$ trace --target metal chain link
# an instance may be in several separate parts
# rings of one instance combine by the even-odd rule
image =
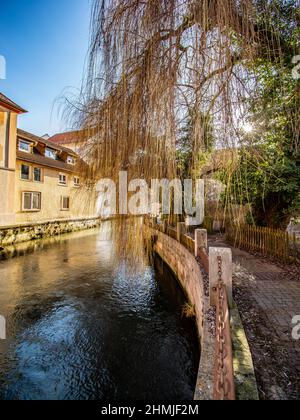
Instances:
[[[222,396],[222,399],[227,399],[230,389],[230,383],[227,378],[228,370],[227,372],[225,361],[227,357],[226,346],[225,323],[224,303],[226,290],[225,289],[225,285],[223,280],[222,263],[222,258],[220,255],[218,258],[218,284],[217,288],[218,292],[218,304],[219,312],[217,335],[217,341],[219,345],[218,351],[217,372],[218,379],[217,388],[218,393]]]

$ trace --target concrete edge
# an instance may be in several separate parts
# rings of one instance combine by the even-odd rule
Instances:
[[[233,357],[234,371],[236,394],[236,399],[243,401],[250,400],[255,401],[259,400],[259,395],[251,352],[239,312],[235,304],[234,307],[231,311],[231,325],[232,335]]]
[[[206,319],[207,313],[206,313],[204,317],[203,334],[201,341],[201,353],[198,376],[194,398],[195,401],[208,401],[213,400],[213,392],[214,372],[215,342],[215,338],[211,332],[208,327],[208,323]],[[204,306],[207,312],[209,306],[209,299],[205,298]]]

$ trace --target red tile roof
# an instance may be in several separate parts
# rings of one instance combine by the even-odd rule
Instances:
[[[73,132],[69,132],[61,133],[57,134],[51,137],[50,137],[49,141],[53,142],[54,143],[62,145],[64,144],[77,143],[81,141],[81,132],[79,131],[71,131]]]
[[[76,157],[78,156],[74,151],[68,148],[66,148],[55,143],[49,140],[47,140],[43,138],[32,134],[18,128],[17,133],[18,138],[22,138],[22,139],[31,141],[43,144],[47,147],[51,148],[55,150],[61,151]]]
[[[52,168],[72,173],[76,173],[76,169],[74,166],[70,165],[65,162],[48,158],[44,156],[36,154],[31,154],[17,150],[17,159],[21,160],[26,162],[33,163]]]
[[[0,92],[0,106],[1,106],[9,110],[10,111],[18,113],[16,114],[26,113],[27,111],[18,105],[10,99]]]

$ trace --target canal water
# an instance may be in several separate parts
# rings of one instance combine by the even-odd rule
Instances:
[[[7,321],[7,340],[0,340],[0,399],[5,399],[130,400],[193,399],[199,361],[199,352],[196,328],[194,322],[182,317],[182,308],[185,298],[175,279],[160,261],[156,261],[155,268],[143,265],[137,274],[130,273],[125,263],[117,260],[112,242],[102,229],[60,237],[50,241],[40,241],[31,252],[22,252],[22,256],[0,261],[0,315],[5,316]]]

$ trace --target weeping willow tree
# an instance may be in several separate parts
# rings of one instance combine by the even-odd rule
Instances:
[[[300,213],[300,118],[300,77],[297,77],[295,65],[299,52],[300,26],[300,4],[298,0],[280,1],[274,0],[267,13],[266,8],[261,5],[267,2],[258,2],[257,21],[265,23],[270,34],[277,34],[281,48],[278,56],[272,57],[259,54],[253,62],[247,63],[248,69],[251,65],[256,77],[256,85],[247,102],[249,109],[249,118],[251,130],[243,135],[243,139],[239,152],[239,164],[230,174],[230,181],[228,186],[226,199],[229,204],[233,196],[235,203],[241,204],[251,203],[248,219],[249,223],[254,223],[262,226],[286,228],[292,216],[299,217]],[[228,174],[225,169],[222,177],[228,180]]]
[[[199,150],[204,150],[207,139],[203,115],[208,116],[216,149],[226,149],[241,148],[245,140],[242,129],[248,121],[253,101],[261,87],[260,75],[257,71],[257,62],[267,62],[270,68],[285,69],[285,55],[292,55],[295,47],[286,42],[284,25],[272,25],[272,20],[281,15],[279,4],[288,2],[249,0],[94,0],[92,10],[90,52],[88,69],[80,97],[71,115],[76,127],[85,137],[84,152],[88,165],[83,168],[88,179],[110,178],[118,182],[118,172],[124,170],[128,171],[129,178],[142,178],[148,181],[154,178],[174,179],[177,175],[176,159],[181,130],[193,114],[193,125],[190,131],[191,172],[199,173]],[[127,253],[138,247],[137,232],[141,228],[132,220],[133,233],[129,234],[120,223],[119,234],[121,248]],[[233,175],[232,164],[226,173],[226,182],[229,188]],[[294,138],[296,145],[297,135],[296,130]]]

